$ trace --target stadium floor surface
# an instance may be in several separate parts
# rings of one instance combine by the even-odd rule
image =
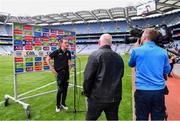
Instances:
[[[166,104],[168,115],[168,120],[180,120],[180,98],[179,94],[180,90],[180,78],[176,78],[172,77],[174,78],[168,78],[167,85],[169,90],[169,94],[166,97]]]
[[[180,98],[179,94],[180,90],[180,77],[176,75],[179,75],[180,73],[179,69],[180,71],[179,64],[177,67],[176,65],[173,71],[174,73],[172,78],[168,78],[167,82],[168,90],[169,88],[169,93],[166,97],[165,95],[166,106],[168,115],[168,120],[180,120]],[[131,94],[134,94],[135,87],[134,82],[135,76],[132,76],[132,81],[133,79],[132,84],[133,86],[132,91],[133,93]],[[133,106],[133,119],[135,119],[135,111]],[[132,69],[132,75],[134,75],[134,69]]]
[[[81,95],[81,89],[78,88],[76,98],[76,103],[77,113],[73,113],[74,105],[74,95],[73,90],[71,87],[68,91],[67,106],[68,104],[69,110],[67,111],[62,111],[58,113],[55,112],[55,97],[56,93],[45,95],[42,96],[24,100],[24,102],[30,104],[31,108],[30,110],[31,118],[30,120],[85,120],[85,112],[86,110],[85,97]],[[15,103],[14,101],[10,100],[9,105],[8,107],[4,107],[4,103],[3,102],[5,93],[6,94],[13,95],[13,71],[12,56],[0,56],[0,112],[0,120],[24,120],[26,119],[24,110],[23,109],[21,105]],[[18,94],[20,95],[21,94],[48,84],[54,82],[55,80],[54,76],[49,72],[43,71],[45,72],[38,72],[26,73],[18,75]],[[119,120],[132,120],[132,96],[131,89],[132,91],[131,78],[131,68],[128,67],[127,62],[129,58],[129,54],[124,54],[123,57],[124,62],[125,66],[125,72],[123,80],[123,98],[121,102],[119,113]],[[79,59],[77,59],[77,80],[77,84],[81,86],[83,81],[83,74],[78,72],[80,72],[84,69],[87,62],[88,56],[83,55],[83,56],[79,55]],[[55,83],[51,85],[50,85],[45,88],[36,91],[26,95],[24,96],[29,96],[47,91],[54,90],[56,89],[56,85]],[[106,118],[103,112],[102,114],[99,118],[99,120],[105,120]],[[70,83],[74,81],[70,79]]]

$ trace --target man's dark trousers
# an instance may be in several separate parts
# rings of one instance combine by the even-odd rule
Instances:
[[[88,109],[86,110],[88,110],[86,116],[86,120],[97,120],[99,116],[100,116],[103,111],[104,111],[104,112],[106,116],[107,120],[118,120],[118,112],[120,101],[116,102],[108,103],[104,103],[98,102],[95,100],[88,98],[87,101],[88,105]]]
[[[57,84],[58,88],[57,97],[57,101],[55,102],[57,102],[56,106],[60,107],[61,105],[61,104],[65,106],[66,106],[65,101],[66,101],[68,86],[69,82],[68,81],[69,73],[66,71],[61,71],[63,72],[59,72],[57,76]]]
[[[151,117],[151,120],[164,120],[165,118],[165,101],[164,90],[158,90],[154,91],[153,89],[153,91],[149,90],[136,90],[134,95],[135,99],[135,106],[136,116],[136,120],[148,120],[149,116],[150,113]]]

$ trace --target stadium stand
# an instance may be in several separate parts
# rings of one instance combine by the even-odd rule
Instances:
[[[96,44],[84,44],[80,45],[77,45],[77,54],[85,55],[89,55],[90,54],[94,51],[98,49],[98,45]],[[112,50],[120,54],[123,54],[129,52],[131,48],[131,45],[127,44],[120,44],[116,43],[118,44],[113,44],[111,48],[112,48]]]
[[[71,24],[57,25],[51,26],[51,28],[58,29],[62,29],[71,31],[75,31],[77,36],[77,53],[80,54],[88,54],[97,49],[97,42],[99,38],[102,33],[111,33],[113,36],[113,44],[112,49],[117,52],[120,53],[124,53],[130,51],[130,45],[120,44],[117,43],[122,43],[123,40],[124,42],[124,37],[127,33],[128,35],[129,28],[127,22],[124,20],[119,21],[115,20],[117,21],[99,22],[83,23]],[[146,26],[148,26],[160,24],[167,24],[167,25],[172,27],[174,31],[174,35],[173,36],[178,46],[178,50],[180,47],[179,39],[180,29],[180,16],[180,12],[175,12],[177,13],[172,13],[164,15],[147,18],[135,19],[132,22],[133,25],[142,28]],[[12,26],[7,24],[6,25],[2,24],[0,24],[0,42],[12,42]],[[12,54],[13,49],[10,44],[8,45],[1,45],[0,53],[8,54]]]
[[[79,54],[86,55],[91,53],[96,50],[97,50],[98,46],[99,45],[93,45],[95,44],[91,45],[93,44],[87,46],[83,49],[84,50],[78,53]]]
[[[128,27],[127,23],[124,19],[124,21],[111,21],[107,22],[93,23],[84,23],[76,24],[60,25],[56,25],[51,27],[54,28],[60,28],[71,31],[74,30],[76,30],[76,33],[79,34],[85,34],[98,33],[102,33],[109,32],[107,33],[116,32],[127,32],[129,28]],[[143,27],[149,25],[155,25],[166,24],[170,26],[178,24],[180,19],[180,12],[176,12],[178,13],[169,14],[161,16],[159,16],[148,18],[139,19],[137,20],[133,20],[133,25],[138,25],[139,27]]]
[[[0,45],[0,55],[11,55],[13,52],[12,46],[10,46],[2,45],[4,46]]]
[[[12,26],[10,25],[6,25],[0,24],[0,36],[12,36]]]

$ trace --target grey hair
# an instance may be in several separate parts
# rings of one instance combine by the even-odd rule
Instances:
[[[104,45],[111,45],[112,43],[112,36],[109,34],[102,34],[100,38],[100,41],[104,43]]]

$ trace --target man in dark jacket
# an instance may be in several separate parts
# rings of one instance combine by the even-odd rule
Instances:
[[[116,53],[111,49],[112,41],[112,36],[109,34],[104,34],[100,37],[99,44],[100,48],[96,51],[91,54],[88,60],[88,62],[85,69],[84,76],[84,83],[83,85],[84,93],[87,97],[88,107],[86,116],[86,120],[97,120],[101,113],[102,112],[104,111],[106,116],[107,120],[118,120],[118,109],[122,96],[122,79],[124,72],[124,64],[122,58]]]

